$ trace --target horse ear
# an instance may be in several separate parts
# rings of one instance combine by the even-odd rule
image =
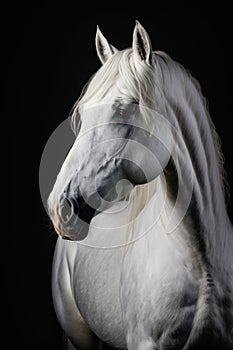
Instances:
[[[147,33],[140,23],[136,20],[136,23],[133,34],[133,46],[132,44],[134,54],[137,59],[141,61],[145,61],[146,63],[151,64],[152,60],[152,48],[151,43],[149,37]]]
[[[118,52],[118,51],[114,46],[110,45],[106,39],[101,32],[98,26],[97,27],[96,38],[95,40],[97,53],[99,58],[103,65],[114,53]]]

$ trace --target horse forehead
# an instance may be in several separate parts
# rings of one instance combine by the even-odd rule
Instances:
[[[100,104],[92,103],[87,104],[81,107],[80,110],[82,125],[79,136],[86,134],[87,132],[96,135],[100,135],[104,132],[111,133],[112,130],[116,131],[118,125],[127,126],[128,124],[130,114],[124,109],[121,110],[121,104],[119,98],[105,103],[101,102]]]
[[[80,110],[80,112],[82,123],[85,128],[98,126],[107,122],[109,122],[113,114],[113,103],[111,102],[103,102],[99,103],[96,101],[92,101],[80,106],[79,112]]]
[[[123,88],[122,89],[118,83],[117,87],[114,86],[109,88],[105,94],[99,100],[98,94],[87,101],[82,105],[79,106],[79,111],[85,120],[86,122],[86,118],[90,123],[93,116],[95,122],[101,122],[102,119],[108,117],[108,119],[111,118],[117,107],[122,104],[126,104],[126,102],[132,99],[126,99],[126,93]]]

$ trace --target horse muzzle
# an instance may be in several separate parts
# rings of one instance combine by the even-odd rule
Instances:
[[[53,210],[50,210],[50,216],[52,220],[55,229],[59,236],[60,236],[64,239],[76,241],[83,240],[88,235],[89,227],[91,221],[97,211],[93,205],[93,207],[84,200],[82,196],[76,198],[70,197],[66,197],[61,200],[58,205],[53,208]]]

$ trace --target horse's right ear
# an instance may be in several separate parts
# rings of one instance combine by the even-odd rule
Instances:
[[[96,45],[96,50],[99,58],[103,65],[114,53],[118,52],[118,51],[114,46],[110,45],[106,39],[101,32],[98,26],[97,27],[96,37],[95,41]]]
[[[150,39],[147,33],[140,23],[136,19],[136,23],[133,35],[133,51],[134,55],[139,61],[143,61],[150,65],[152,62],[152,49]]]

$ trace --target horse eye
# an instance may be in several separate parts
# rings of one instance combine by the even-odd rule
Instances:
[[[132,104],[134,104],[138,105],[139,103],[139,101],[138,100],[133,98],[133,100],[132,98],[130,103]]]
[[[120,107],[119,110],[120,115],[123,116],[125,114],[126,110],[122,107]]]

